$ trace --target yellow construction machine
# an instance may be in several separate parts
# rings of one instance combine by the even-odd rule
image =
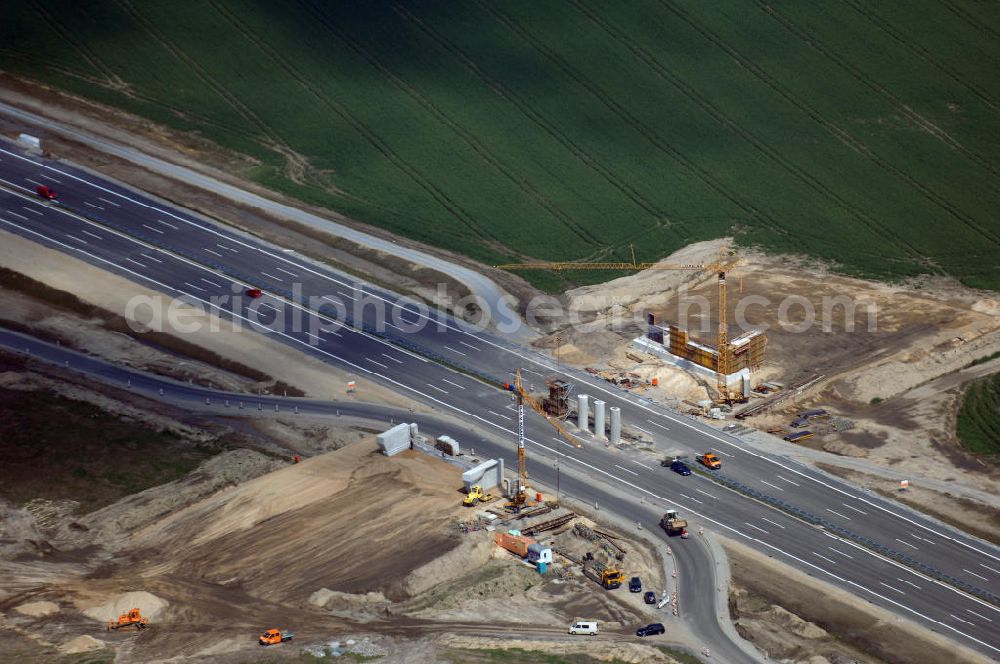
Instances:
[[[474,506],[478,503],[487,503],[494,500],[494,496],[490,493],[484,493],[481,486],[475,485],[465,497],[462,504],[467,507]]]

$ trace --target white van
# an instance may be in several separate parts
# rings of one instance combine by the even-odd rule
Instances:
[[[569,627],[569,635],[596,635],[598,632],[598,623],[595,621],[577,621]]]

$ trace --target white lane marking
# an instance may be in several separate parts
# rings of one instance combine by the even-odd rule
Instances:
[[[372,363],[387,369],[389,367],[388,366],[371,358],[366,356],[364,359],[365,360]]]
[[[210,280],[203,277],[200,277],[201,281],[202,281],[218,288],[220,288],[223,286],[220,284]]]
[[[266,277],[273,279],[279,282],[283,281],[281,278],[262,271],[261,274]]]
[[[116,207],[121,207],[120,204],[102,197],[98,197],[98,200]]]
[[[481,349],[477,347],[463,341],[459,341],[458,343],[467,347],[475,351],[479,352]]]
[[[385,353],[381,353],[382,356],[386,358],[399,364],[403,364],[403,361],[397,358],[391,356]]]
[[[153,221],[160,224],[170,228],[174,230],[178,230],[178,227],[175,225],[160,219],[154,218]]]
[[[385,320],[385,324],[388,326],[398,330],[402,332],[406,332],[399,327]]]
[[[771,520],[765,517],[762,517],[762,521],[763,520],[773,525],[782,529],[786,529],[786,527]]]
[[[653,468],[652,467],[640,462],[635,460],[631,460],[633,464],[634,463],[649,470],[653,470]]]
[[[466,357],[466,353],[457,350],[446,345],[443,345],[443,348],[450,351],[458,354]]]
[[[488,412],[496,416],[501,417],[508,420],[512,420],[513,419],[509,416],[503,414],[497,413],[498,412],[492,410],[488,410]]]
[[[972,614],[989,622],[993,622],[992,619],[986,617],[970,609],[966,609],[966,611]]]
[[[140,255],[148,259],[158,263],[162,263],[164,262],[160,259],[156,258],[144,253],[140,253]]]
[[[784,489],[764,480],[760,480],[761,482],[778,490],[783,492],[785,490]]]
[[[745,525],[760,531],[766,534],[770,534],[769,531],[768,531],[753,524],[745,521]]]
[[[442,378],[442,381],[460,389],[467,389],[463,386],[447,379]]]
[[[623,467],[617,464],[613,464],[616,465],[614,466],[625,472],[629,473],[633,475],[638,476],[638,473],[629,469]]]
[[[842,505],[847,508],[855,511],[861,514],[866,515],[868,513],[861,510],[846,503],[842,503]]]
[[[45,186],[40,182],[29,178],[24,178],[27,182],[41,186]]]
[[[996,573],[1000,574],[1000,570],[998,570],[984,564],[980,563],[980,566],[995,573]]]
[[[957,616],[954,614],[949,614],[950,616],[963,623],[974,626],[974,624]]]
[[[995,652],[1000,653],[1000,648],[963,632],[953,626],[916,611],[908,605],[896,601],[854,581],[840,576],[781,549],[765,541],[750,537],[745,533],[628,481],[617,477],[601,468],[577,459],[572,459],[598,474],[603,475],[650,497],[685,510],[720,528],[757,543],[803,565],[810,567],[842,584],[851,586],[931,623],[938,625]],[[430,395],[322,349],[312,348],[312,350],[360,371],[371,374],[403,389],[434,401],[445,407],[499,429],[506,434],[513,434],[513,431],[473,413],[447,403]],[[63,247],[86,255],[97,261],[113,267],[121,267],[108,260],[44,235],[31,229],[0,218],[0,222]],[[189,295],[223,314],[229,314],[248,323],[254,322],[247,317],[227,310],[212,301]],[[183,292],[166,284],[126,268],[120,268],[139,278],[167,290]],[[989,608],[994,607],[953,587],[933,579],[928,579],[938,585]],[[908,571],[913,572],[896,562],[879,556],[856,545],[858,549]],[[284,332],[274,331],[278,335],[306,346],[309,345]],[[557,453],[555,450],[528,438],[530,443],[547,451]],[[19,155],[0,148],[0,152],[25,161],[31,161]],[[311,311],[309,313],[321,319],[326,318]],[[605,389],[608,394],[615,394]]]
[[[825,510],[847,520],[851,520],[850,518],[831,509],[828,508]]]
[[[853,560],[853,556],[829,546],[828,545],[828,549],[842,556],[846,557]]]
[[[337,299],[327,295],[323,295],[322,294],[321,299],[325,299],[336,304],[344,304],[339,300]]]
[[[717,497],[711,494],[700,489],[695,488],[695,491],[714,499],[717,499]]]
[[[7,210],[7,213],[11,215],[19,218],[27,222],[28,218],[18,213],[14,212],[11,210]]]
[[[39,216],[44,216],[43,213],[37,210],[27,206],[22,206],[22,209],[33,213]]]
[[[335,292],[339,294],[342,297],[352,300],[356,299],[352,296],[342,292],[343,291],[336,290]]]
[[[887,512],[892,513],[892,512],[888,510],[884,510]],[[833,490],[839,490],[834,487],[831,487],[835,489]],[[684,423],[685,425],[689,426],[691,426],[686,424],[688,423]],[[411,389],[412,391],[412,388],[408,388],[406,389]],[[970,547],[968,548],[972,548],[974,547]],[[870,590],[867,592],[871,592]],[[895,516],[900,516],[898,515],[897,515]],[[849,583],[854,583],[852,582],[851,582]],[[855,584],[853,585],[858,585],[856,584]],[[106,260],[105,262],[107,262]],[[340,359],[339,357],[338,359]],[[883,507],[882,509],[884,509]],[[922,525],[921,527],[923,527]],[[968,546],[967,544],[966,546]],[[874,592],[873,594],[875,594]],[[936,622],[935,620],[934,622]]]
[[[75,236],[70,234],[66,234],[66,237],[68,237],[79,242],[84,244],[88,244],[88,242],[87,241]]]
[[[322,341],[322,339],[317,335],[304,331],[304,335],[305,334],[310,337],[315,339],[318,341]]]
[[[194,285],[188,282],[184,282],[184,285],[196,289],[196,290],[204,292],[205,290],[204,288],[197,286]]]
[[[39,177],[41,177],[56,183],[58,184],[62,184],[63,183],[59,180],[55,178],[45,174],[39,174]]]
[[[525,368],[522,367],[522,371],[533,374],[540,377],[543,377],[543,374],[533,370]]]
[[[669,428],[663,425],[657,423],[649,419],[646,420],[651,424],[651,425],[656,426],[664,430],[670,431],[669,430]]]
[[[333,335],[338,337],[342,337],[342,335],[337,332],[333,330],[324,329],[320,329],[319,332],[323,334],[333,334]]]
[[[725,452],[716,448],[711,448],[712,450],[713,451],[723,455],[724,456],[729,457],[733,457],[733,455]]]
[[[922,537],[914,533],[910,533],[910,536],[917,540],[922,541],[928,543],[934,543],[932,540]]]
[[[235,253],[240,253],[236,249],[217,243],[216,242],[216,246],[225,250]]]
[[[255,306],[257,306],[258,310],[266,308],[271,310],[277,314],[277,308],[270,304],[266,302],[261,302]],[[252,302],[250,307],[254,306]]]
[[[203,248],[203,251],[207,252],[221,258],[222,256],[221,254],[213,250],[207,248]]]
[[[159,234],[163,234],[164,232],[160,229],[150,226],[144,223],[143,222],[142,226],[147,229],[155,232]]]
[[[895,541],[899,542],[908,546],[914,549],[919,550],[918,547],[910,543],[895,537]]]
[[[448,392],[430,383],[427,383],[428,388],[429,387],[445,394],[448,394]]]
[[[85,229],[81,229],[81,232],[89,236],[99,240],[104,240],[101,236],[94,233]]]
[[[881,585],[900,594],[901,594],[905,595],[906,593],[905,592],[881,581],[879,581],[880,585]]]
[[[276,269],[285,273],[286,274],[297,278],[299,275],[295,273],[285,269],[279,266],[276,266]]]
[[[699,504],[703,504],[703,501],[700,500],[689,496],[685,494],[681,493],[678,494],[685,498],[693,501]]]
[[[776,474],[775,477],[781,480],[793,485],[797,487],[801,486],[801,485],[780,475]]]
[[[838,564],[837,563],[836,561],[829,558],[819,553],[814,551],[813,554],[825,560],[834,565]]]
[[[642,428],[636,425],[632,425],[633,427],[634,428],[645,433],[649,435],[654,435],[652,432]]]
[[[915,584],[910,581],[897,577],[897,580],[901,582],[909,585],[921,591],[921,587],[916,584]]]
[[[963,567],[963,571],[976,577],[988,582],[990,580],[989,579],[981,575],[964,568]]]
[[[140,262],[128,257],[126,257],[126,260],[143,268],[146,268],[147,266]]]
[[[90,207],[95,209],[104,210],[104,207],[92,203],[88,201],[84,201],[84,204]]]

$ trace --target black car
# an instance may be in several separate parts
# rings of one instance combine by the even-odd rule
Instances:
[[[671,470],[683,476],[691,475],[692,472],[688,466],[683,462],[679,460],[674,460],[670,466]]]
[[[635,576],[636,577],[632,577],[629,583],[629,588],[630,592],[637,593],[641,592],[642,588],[641,581],[639,577]]]
[[[655,592],[651,591],[647,591],[644,595],[644,602],[651,605],[656,603],[657,601]]]
[[[665,626],[661,623],[655,623],[639,628],[636,632],[636,636],[641,637],[652,635],[665,634]]]

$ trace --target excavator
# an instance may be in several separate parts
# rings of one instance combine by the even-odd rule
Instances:
[[[494,498],[491,493],[484,493],[481,486],[475,484],[463,500],[463,505],[467,507],[474,506],[478,503],[486,503],[491,502]]]
[[[145,629],[149,624],[148,619],[142,616],[139,608],[132,608],[127,612],[119,615],[117,621],[113,620],[109,621],[107,625],[107,630],[110,631],[130,627],[135,627],[139,630]]]

